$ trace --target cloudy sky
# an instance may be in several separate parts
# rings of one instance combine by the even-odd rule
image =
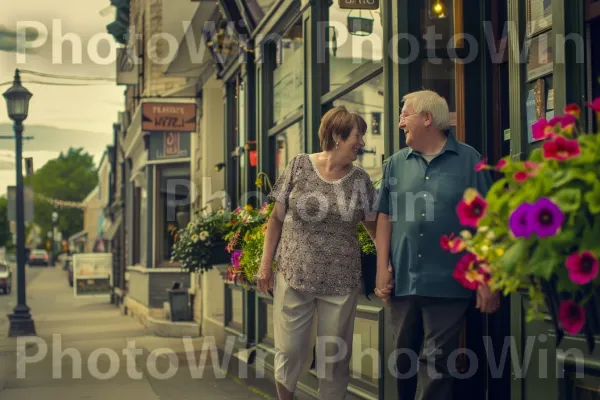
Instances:
[[[104,147],[112,142],[112,123],[116,121],[118,113],[123,109],[124,87],[111,82],[70,80],[30,75],[27,71],[49,74],[82,77],[96,77],[115,78],[114,53],[110,52],[116,45],[113,39],[107,35],[105,26],[114,19],[114,10],[103,16],[100,12],[110,6],[110,0],[88,0],[84,1],[60,0],[23,0],[3,3],[0,18],[0,93],[10,86],[1,84],[13,80],[15,68],[22,70],[22,84],[33,93],[30,105],[29,117],[25,122],[25,135],[35,135],[34,140],[24,142],[24,156],[34,157],[34,167],[38,168],[72,145],[85,147],[99,161]],[[0,195],[5,194],[7,185],[13,185],[15,181],[14,156],[14,141],[1,140],[0,147]],[[26,49],[24,55],[16,52],[18,25],[28,24],[34,27],[26,36],[26,40],[38,40],[42,45],[34,49]],[[11,134],[4,99],[0,98],[0,136]],[[89,86],[63,86],[55,84],[85,83]],[[66,139],[65,133],[73,133],[76,140]]]

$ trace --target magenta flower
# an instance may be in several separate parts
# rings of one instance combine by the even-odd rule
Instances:
[[[559,310],[559,319],[564,330],[570,334],[575,335],[580,332],[583,327],[585,323],[585,312],[582,306],[576,303],[572,300],[567,300],[561,302]]]
[[[598,260],[591,251],[585,251],[581,253],[576,252],[570,255],[566,260],[566,267],[569,272],[569,278],[575,283],[581,285],[591,282],[598,274],[599,265]]]
[[[515,237],[529,237],[532,232],[530,226],[528,222],[528,217],[533,207],[530,203],[522,203],[518,208],[514,210],[510,216],[509,221],[509,225],[510,229]]]
[[[564,214],[557,205],[547,198],[540,198],[533,206],[527,216],[527,222],[532,232],[537,234],[537,236],[541,238],[555,235],[556,233],[562,225],[564,220]]]
[[[235,268],[237,270],[241,269],[240,268],[240,260],[242,256],[242,252],[241,250],[238,250],[234,251],[231,257],[231,263]]]

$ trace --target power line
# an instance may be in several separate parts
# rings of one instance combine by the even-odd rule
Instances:
[[[25,80],[21,82],[24,84],[35,84],[55,86],[100,86],[109,84],[108,82],[106,83],[95,83],[97,84],[89,83],[69,83],[55,82],[33,81],[29,81]],[[10,85],[13,84],[13,81],[6,81],[8,82],[4,82],[0,83],[0,86]]]
[[[53,74],[40,72],[29,70],[18,70],[22,73],[43,77],[63,79],[80,80],[103,81],[107,81],[114,82],[115,78],[102,77],[86,76],[79,76],[67,75]]]

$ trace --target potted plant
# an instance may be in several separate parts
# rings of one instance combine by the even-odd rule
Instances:
[[[475,170],[487,169],[496,171],[503,177],[492,185],[485,197],[471,189],[466,191],[456,210],[462,224],[468,228],[457,237],[445,235],[441,240],[442,247],[450,252],[463,254],[454,271],[454,276],[463,286],[475,290],[481,283],[507,294],[525,290],[530,299],[526,320],[540,319],[546,312],[551,316],[559,344],[565,333],[572,335],[585,333],[590,353],[594,347],[594,335],[598,330],[597,291],[600,282],[598,276],[598,260],[600,250],[600,133],[583,133],[579,127],[580,107],[569,104],[562,115],[549,120],[541,119],[532,126],[534,139],[543,140],[541,148],[534,150],[526,161],[513,161],[505,157],[494,166],[487,165],[484,159]],[[600,98],[587,105],[595,112],[600,126]]]
[[[215,265],[229,263],[229,256],[226,250],[226,243],[223,237],[231,227],[231,218],[228,212],[223,209],[196,216],[195,220],[190,222],[187,226],[178,232],[178,239],[173,247],[171,258],[172,262],[180,262],[181,268],[189,272],[204,272],[211,269]]]

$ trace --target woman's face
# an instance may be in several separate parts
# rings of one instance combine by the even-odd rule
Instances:
[[[358,128],[355,127],[350,134],[348,138],[344,141],[339,141],[339,146],[337,150],[339,153],[349,160],[354,161],[356,160],[358,155],[365,146],[364,135],[359,132]]]

